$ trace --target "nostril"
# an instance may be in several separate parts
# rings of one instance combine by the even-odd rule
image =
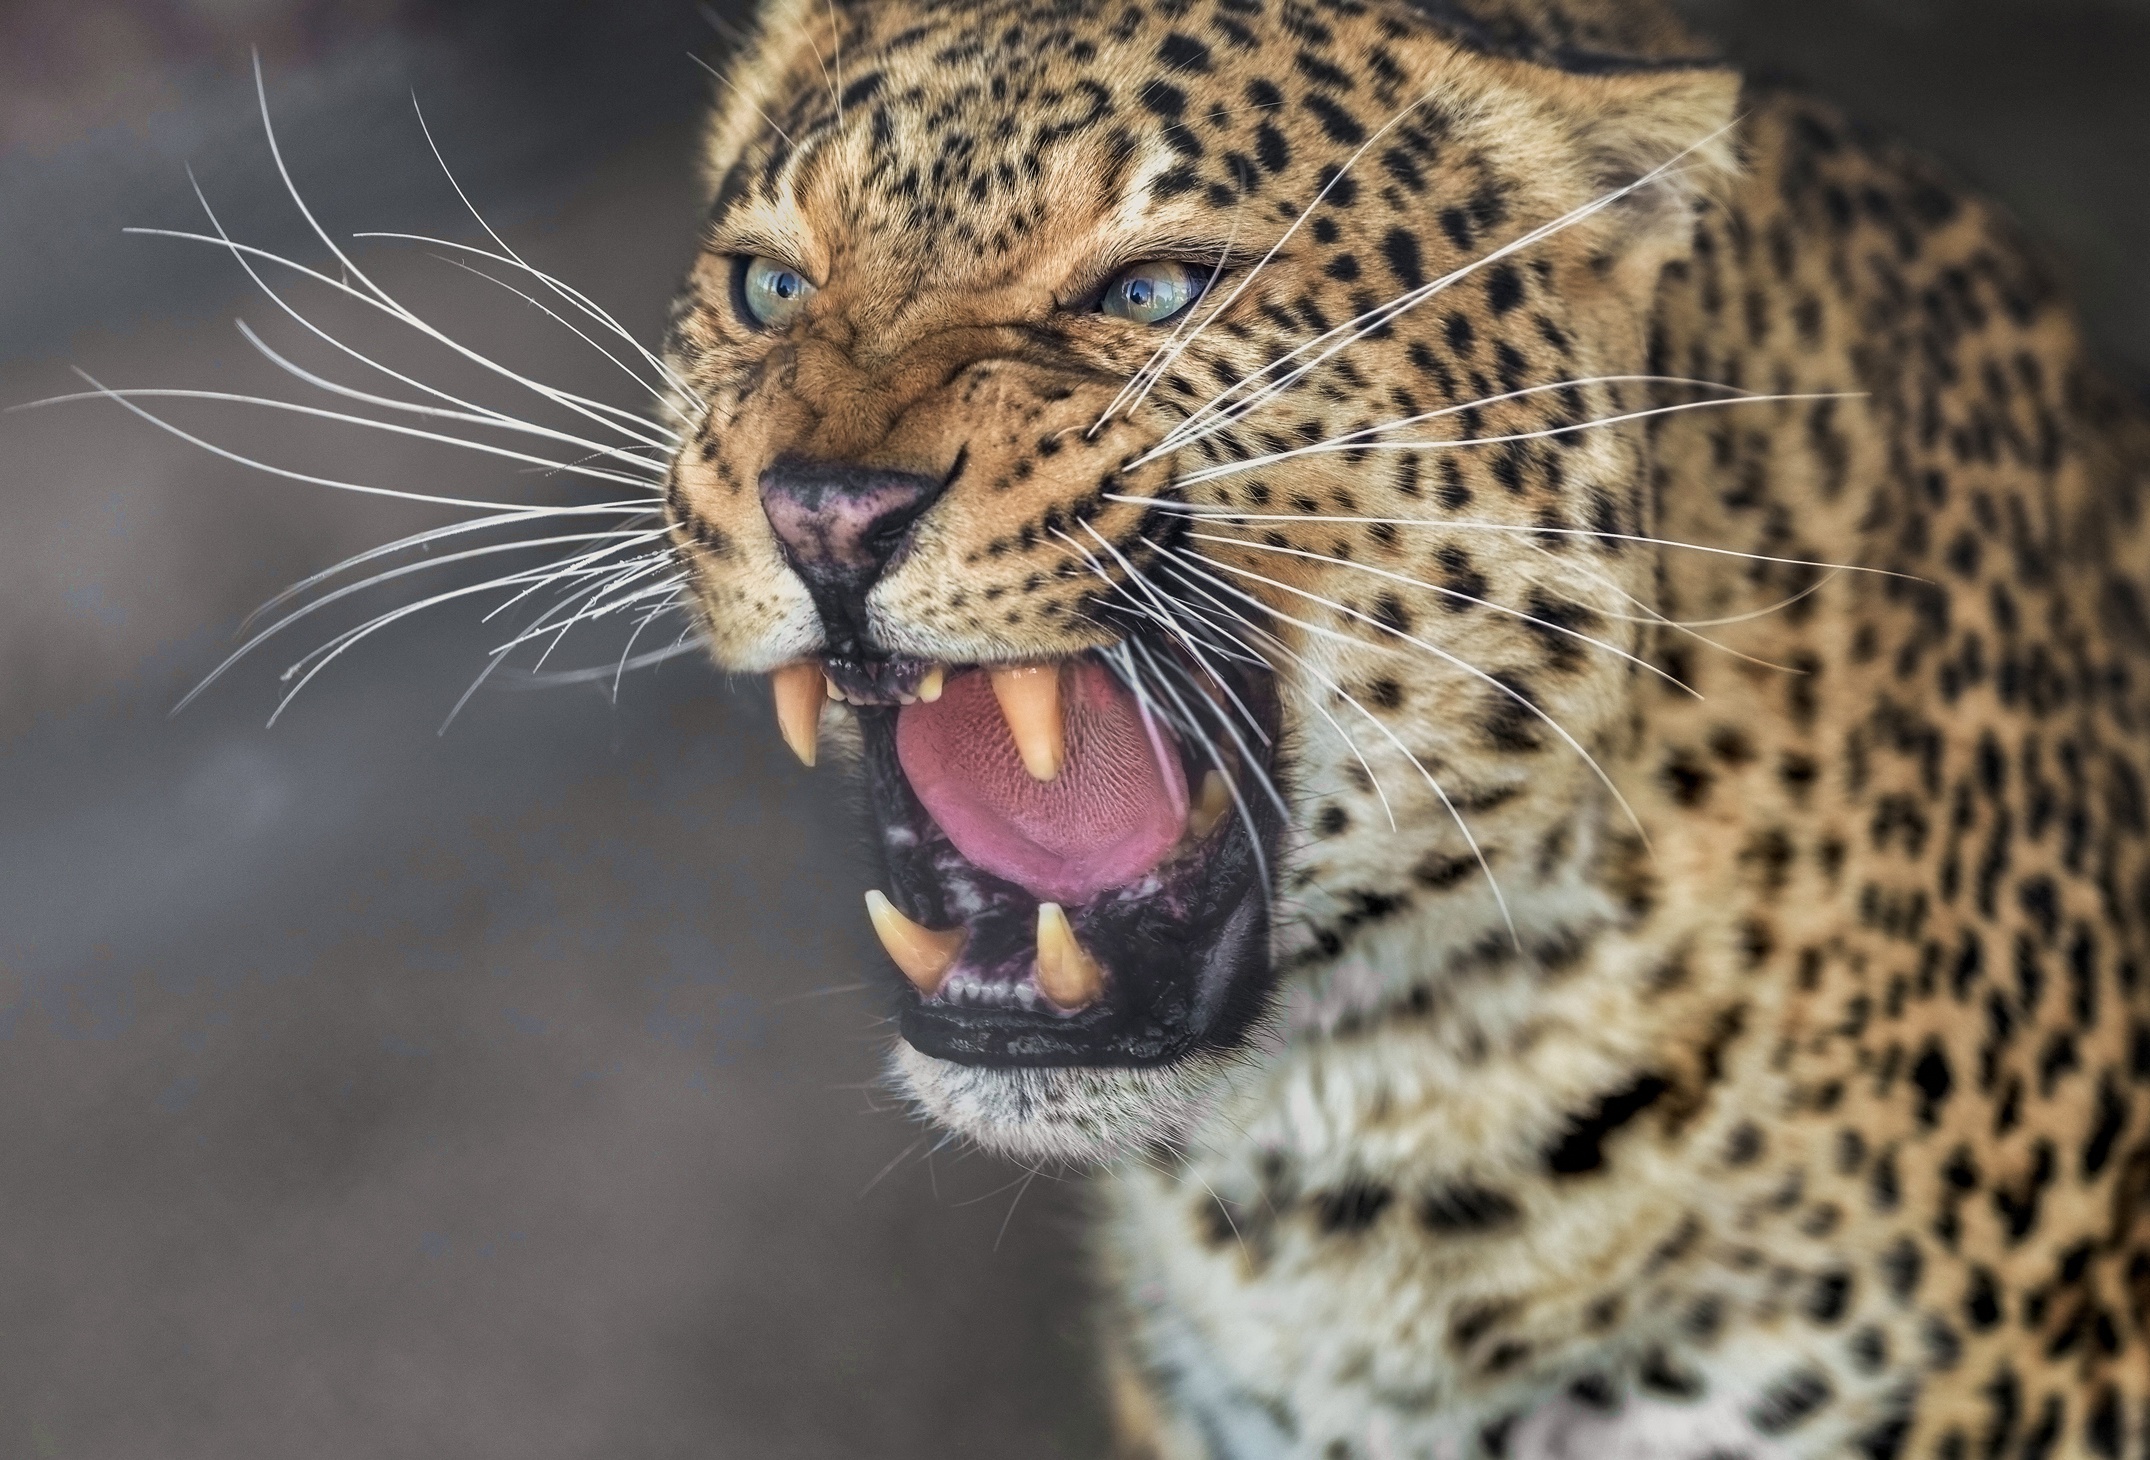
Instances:
[[[865,542],[868,557],[885,565],[893,557],[909,534],[914,518],[906,517],[900,521],[884,522],[875,526],[867,535]]]
[[[943,483],[919,474],[827,463],[778,462],[763,473],[759,488],[766,517],[796,569],[811,579],[860,581],[860,587],[870,585],[901,547],[918,519],[944,489]]]

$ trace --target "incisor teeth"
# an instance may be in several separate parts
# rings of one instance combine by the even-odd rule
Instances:
[[[1196,801],[1189,814],[1187,830],[1194,841],[1204,840],[1230,807],[1230,792],[1224,777],[1213,769],[1206,772]]]
[[[880,890],[865,893],[866,906],[875,931],[888,955],[921,994],[930,998],[939,990],[968,937],[964,929],[937,932],[924,928],[901,913]]]
[[[990,671],[991,684],[1025,769],[1035,781],[1050,782],[1058,777],[1065,759],[1065,736],[1061,717],[1059,669],[1057,665],[996,667]]]
[[[916,692],[917,700],[926,703],[935,703],[941,698],[945,683],[945,667],[936,663],[927,673],[920,683]]]
[[[1076,939],[1062,906],[1047,902],[1039,905],[1037,929],[1037,981],[1040,989],[1055,1006],[1066,1012],[1076,1012],[1094,1003],[1103,992],[1103,972]]]
[[[822,672],[812,664],[802,663],[782,667],[771,674],[776,713],[782,737],[803,764],[812,768],[817,758],[819,724],[825,697],[821,687]]]

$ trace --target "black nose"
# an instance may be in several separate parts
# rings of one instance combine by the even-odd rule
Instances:
[[[808,586],[824,624],[829,653],[843,655],[869,652],[865,598],[907,542],[912,527],[943,491],[944,483],[928,476],[891,470],[830,463],[778,461],[761,474],[759,489],[764,511],[792,567]]]

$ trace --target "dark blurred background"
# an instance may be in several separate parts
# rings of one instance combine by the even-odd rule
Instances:
[[[610,685],[478,694],[445,736],[435,732],[501,632],[453,604],[351,651],[267,730],[280,668],[328,630],[304,627],[169,719],[250,609],[296,578],[444,514],[249,473],[98,402],[0,417],[0,1457],[460,1456],[1089,1457],[1101,1444],[1082,1314],[1078,1186],[920,1145],[921,1132],[872,1088],[881,1040],[850,808],[836,781],[790,763],[760,693],[682,658]],[[316,366],[332,362],[212,248],[121,234],[124,225],[200,228],[188,165],[234,235],[335,273],[278,184],[256,112],[247,55],[259,47],[286,159],[331,233],[389,229],[482,244],[413,120],[414,91],[456,177],[507,239],[653,341],[698,216],[692,138],[723,37],[690,3],[394,0],[6,0],[0,11],[0,405],[78,389],[74,365],[110,384],[309,394],[277,376],[232,329],[239,315]],[[2103,0],[1690,0],[1738,59],[1813,82],[2007,200],[2063,262],[2113,369],[2150,379],[2150,4]],[[513,466],[253,410],[170,403],[191,431],[298,470],[456,496],[562,498],[569,485]],[[632,383],[532,308],[413,246],[363,243],[352,257],[431,320],[544,379],[635,406]],[[474,374],[437,354],[396,357],[441,383]],[[343,310],[336,327],[371,350],[393,333]]]

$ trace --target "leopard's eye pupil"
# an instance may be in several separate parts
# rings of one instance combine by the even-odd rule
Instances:
[[[1138,308],[1143,308],[1149,305],[1156,291],[1151,281],[1138,279],[1129,282],[1126,288],[1128,302]]]

